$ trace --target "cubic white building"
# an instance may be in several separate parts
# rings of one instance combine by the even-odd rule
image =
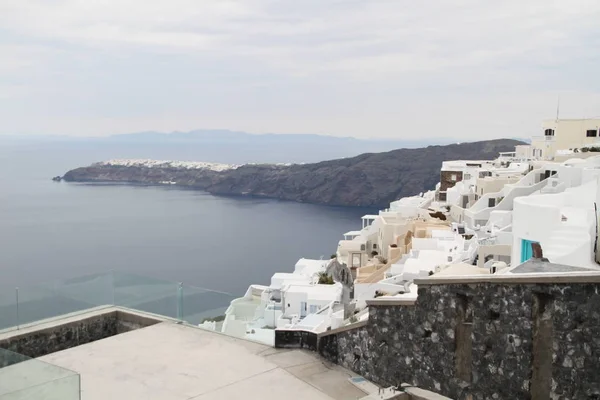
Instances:
[[[552,160],[558,151],[584,147],[583,146],[595,144],[600,141],[599,133],[600,125],[600,119],[559,119],[543,121],[542,128],[543,135],[536,136],[532,137],[531,146],[533,156],[541,159]]]
[[[342,283],[319,284],[319,274],[326,270],[329,260],[299,260],[292,273],[277,273],[273,275],[269,286],[251,285],[244,297],[232,301],[222,324],[213,322],[204,324],[208,328],[265,342],[273,339],[273,329],[280,328],[321,332],[368,318],[367,302],[377,298],[415,301],[418,289],[412,281],[430,276],[447,276],[507,273],[533,257],[538,248],[550,262],[587,269],[600,270],[598,251],[599,221],[597,207],[600,201],[600,146],[596,148],[600,119],[545,121],[543,138],[533,137],[531,145],[517,145],[514,152],[501,153],[496,160],[474,160],[444,161],[440,170],[440,181],[434,190],[391,202],[389,207],[377,214],[362,216],[360,230],[345,232],[336,252],[337,260],[350,268],[354,282],[350,304],[346,300]],[[349,319],[347,310],[355,310]]]

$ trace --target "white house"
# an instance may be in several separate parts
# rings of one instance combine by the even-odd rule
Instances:
[[[552,160],[558,150],[571,149],[599,142],[600,119],[596,118],[594,119],[564,119],[544,120],[542,126],[542,135],[532,137],[531,145],[532,151],[534,156],[540,159]]]
[[[512,264],[516,265],[533,257],[532,243],[539,243],[542,249],[544,257],[554,263],[585,267],[597,268],[594,251],[598,230],[598,219],[595,207],[600,201],[600,195],[598,177],[579,186],[567,189],[560,193],[541,194],[536,196],[529,196],[516,199],[513,214],[513,227]]]
[[[308,315],[316,313],[323,307],[328,305],[333,302],[341,302],[342,298],[342,286],[340,283],[330,284],[321,284],[311,285],[291,283],[282,288],[282,295],[283,313],[281,318],[292,320],[294,317],[302,319]]]
[[[206,328],[220,330],[225,333],[271,343],[274,337],[274,328],[299,329],[320,332],[369,317],[365,308],[368,300],[376,297],[415,300],[417,293],[413,280],[431,275],[448,276],[495,273],[506,273],[533,256],[532,244],[539,243],[545,257],[554,263],[599,270],[600,256],[594,252],[598,248],[599,218],[596,208],[600,202],[600,156],[588,151],[584,158],[578,150],[599,142],[600,120],[561,120],[544,122],[544,137],[532,139],[532,145],[518,145],[513,152],[501,153],[496,160],[475,160],[443,161],[440,173],[440,181],[435,190],[396,200],[385,210],[362,217],[360,230],[346,232],[337,249],[337,259],[350,267],[355,278],[353,303],[358,313],[344,321],[343,286],[339,283],[318,285],[318,274],[325,271],[330,260],[299,259],[292,273],[277,273],[273,275],[269,286],[251,285],[244,296],[231,302],[222,323],[213,321],[203,324]],[[389,260],[380,260],[372,256],[373,252]]]

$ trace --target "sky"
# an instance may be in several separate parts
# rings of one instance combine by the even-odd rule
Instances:
[[[48,134],[82,136],[100,136],[148,130],[165,131],[223,128],[258,133],[310,133],[367,138],[390,138],[405,139],[443,137],[478,139],[502,137],[527,137],[541,133],[541,120],[555,117],[559,96],[561,118],[600,117],[600,0],[407,1],[392,0],[0,0],[0,134]]]

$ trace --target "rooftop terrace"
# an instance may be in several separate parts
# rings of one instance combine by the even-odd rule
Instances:
[[[0,369],[0,395],[14,391],[14,381],[26,381],[42,367],[61,372],[60,378],[80,376],[81,398],[85,400],[124,399],[167,400],[202,399],[279,399],[287,397],[297,399],[357,399],[365,397],[366,393],[350,383],[349,378],[357,375],[325,362],[316,355],[300,350],[278,350],[268,346],[199,329],[193,326],[159,318],[154,324],[56,352]],[[6,332],[0,338],[0,348],[12,336],[34,335],[54,329],[63,331],[67,324],[77,325],[111,312],[130,313],[124,308],[95,310],[48,322],[18,331]],[[58,399],[63,397],[45,397],[51,394],[61,395],[54,384],[44,386],[43,399]],[[142,314],[132,311],[132,318],[147,318]],[[27,389],[27,381],[17,386]]]

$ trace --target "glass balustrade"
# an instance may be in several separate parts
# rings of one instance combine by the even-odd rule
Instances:
[[[14,330],[92,310],[117,306],[170,318],[196,325],[205,320],[222,316],[230,303],[235,297],[228,293],[150,277],[113,271],[108,273],[95,274],[32,285],[25,285],[13,288],[0,288],[0,331]]]

